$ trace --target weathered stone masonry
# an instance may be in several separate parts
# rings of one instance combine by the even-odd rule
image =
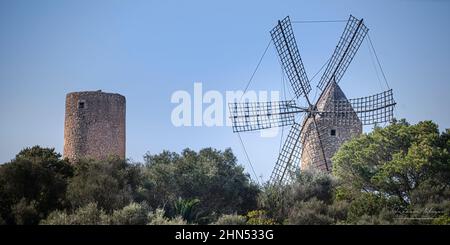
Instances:
[[[125,131],[126,101],[125,97],[119,94],[101,92],[99,91],[74,92],[66,94],[66,99],[64,137],[64,156],[70,160],[75,161],[81,158],[104,159],[110,156],[117,156],[125,160],[125,142],[126,136]]]
[[[318,168],[316,169],[326,170],[325,162],[322,156],[325,155],[329,171],[332,171],[332,158],[342,144],[354,137],[359,136],[362,132],[362,124],[353,110],[354,116],[344,124],[339,124],[334,121],[323,118],[317,115],[315,119],[320,132],[320,136],[324,150],[324,154],[322,152],[315,127],[312,118],[307,118],[304,123],[305,137],[305,143],[302,147],[301,165],[301,169]],[[352,108],[345,95],[336,82],[332,82],[326,89],[318,101],[317,108],[320,111],[333,111],[334,101],[341,101],[341,103],[348,103],[348,108]]]

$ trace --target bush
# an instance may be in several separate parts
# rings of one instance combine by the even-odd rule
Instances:
[[[326,203],[332,203],[334,199],[333,193],[335,188],[337,185],[337,180],[330,174],[324,171],[316,170],[313,169],[309,170],[305,170],[297,174],[297,176],[291,188],[292,194],[296,201],[307,201],[314,198],[322,201]]]
[[[350,203],[346,201],[335,200],[332,204],[328,206],[328,216],[333,219],[336,224],[341,224],[346,222],[348,215],[348,209],[350,205]]]
[[[327,205],[322,201],[315,198],[305,201],[297,202],[295,206],[291,210],[289,216],[287,220],[287,224],[296,225],[326,225],[333,224],[334,222],[333,218],[329,217],[328,214]]]
[[[134,180],[130,179],[130,171],[134,171],[131,165],[125,161],[117,158],[113,158],[106,161],[85,160],[81,160],[75,164],[75,173],[73,178],[69,181],[69,185],[67,191],[67,197],[73,209],[84,206],[90,203],[97,203],[98,207],[109,213],[116,209],[120,209],[130,203],[133,199]]]
[[[276,224],[275,220],[267,216],[267,214],[265,210],[253,210],[255,211],[250,211],[247,215],[248,221],[247,219],[247,224],[250,225],[272,225]]]
[[[182,217],[178,216],[172,219],[165,217],[165,211],[162,209],[158,209],[153,213],[149,214],[149,218],[148,216],[149,221],[148,225],[186,225],[187,223]]]
[[[259,208],[265,210],[268,216],[272,218],[278,223],[283,223],[286,218],[288,217],[290,209],[295,202],[293,195],[291,193],[291,186],[278,186],[266,185],[263,189],[258,197]]]
[[[376,214],[371,215],[365,214],[364,214],[357,219],[353,219],[353,224],[362,225],[387,225],[396,223],[398,224],[402,224],[402,220],[396,221],[394,220],[395,214],[395,213],[388,209],[382,207],[381,211]]]
[[[132,202],[120,210],[115,210],[109,218],[109,220],[107,223],[115,225],[144,225],[148,223],[148,216],[150,212],[150,207],[145,203],[140,203],[142,204]]]
[[[36,201],[30,201],[32,202],[27,201],[24,197],[18,203],[13,205],[11,208],[11,213],[14,217],[15,221],[15,224],[20,225],[30,225],[38,223],[40,219],[38,209],[37,211],[37,206]]]
[[[68,214],[64,211],[56,211],[51,213],[46,219],[41,222],[41,224],[46,225],[96,225],[105,224],[107,219],[108,219],[105,213],[102,209],[97,208],[97,204],[93,203],[86,204],[86,206],[76,209],[74,213]]]
[[[75,225],[74,221],[73,223],[73,218],[64,211],[58,211],[54,211],[53,212],[49,214],[47,218],[43,220],[41,220],[40,225]]]
[[[322,171],[312,170],[299,172],[296,176],[296,178],[291,184],[283,186],[266,186],[258,198],[260,208],[267,211],[267,215],[272,218],[278,223],[284,223],[293,213],[296,219],[300,220],[300,217],[307,215],[307,211],[305,210],[304,206],[309,204],[308,201],[313,200],[311,204],[317,204],[319,200],[322,206],[332,205],[334,198],[334,190],[338,183],[336,179],[331,175]],[[292,220],[287,222],[298,223],[297,221]],[[299,217],[296,216],[295,212],[299,212]]]
[[[186,200],[180,198],[175,202],[174,206],[175,212],[175,217],[179,216],[181,217],[189,223],[200,220],[200,215],[198,211],[198,207],[200,203],[200,199],[196,199]]]
[[[218,220],[213,224],[216,225],[245,225],[247,222],[247,218],[244,216],[235,214],[229,215],[230,214],[225,214],[221,216],[220,216]]]

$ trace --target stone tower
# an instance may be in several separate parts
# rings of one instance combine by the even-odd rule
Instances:
[[[315,168],[323,170],[326,170],[326,166],[323,157],[325,155],[327,164],[330,171],[332,170],[332,163],[331,159],[342,144],[353,137],[360,135],[362,132],[362,124],[353,109],[349,109],[354,116],[349,117],[341,114],[336,115],[337,119],[346,119],[345,123],[341,124],[336,123],[336,120],[331,120],[328,118],[320,117],[320,115],[316,115],[316,122],[320,132],[324,154],[322,152],[312,118],[305,119],[304,125],[305,135],[304,133],[305,142],[302,146],[301,169]],[[331,82],[322,94],[317,103],[317,110],[322,111],[333,111],[338,102],[340,108],[352,108],[347,98],[337,83]]]
[[[125,160],[125,127],[126,101],[125,97],[119,94],[107,93],[100,91],[73,92],[66,95],[64,138],[64,156],[73,162],[80,158],[105,159],[110,156],[117,156]]]

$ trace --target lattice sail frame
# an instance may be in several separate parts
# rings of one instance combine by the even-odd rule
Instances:
[[[270,183],[280,184],[284,184],[289,183],[293,176],[290,176],[297,172],[301,157],[301,147],[304,142],[305,137],[302,137],[302,124],[294,123],[291,128],[281,150],[273,170],[270,177]]]
[[[288,15],[283,20],[279,21],[277,26],[270,31],[271,36],[277,51],[280,58],[281,63],[293,89],[297,99],[302,96],[306,96],[311,90],[310,82],[307,77],[303,63],[299,53],[292,26]]]
[[[319,136],[322,141],[328,137],[328,128],[319,128],[317,131],[310,120],[311,125],[305,126],[308,119],[306,119],[303,124],[294,123],[291,128],[280,152],[270,177],[269,182],[273,184],[282,184],[280,185],[288,184],[292,181],[301,168],[301,161],[303,154],[308,155],[311,164],[317,167],[321,167],[326,168],[323,154],[316,154],[314,153],[320,150]],[[309,142],[305,142],[307,138]]]
[[[351,15],[350,16],[347,23],[343,33],[340,38],[338,45],[337,45],[333,54],[317,86],[321,90],[327,86],[333,79],[338,84],[348,67],[362,43],[369,29],[363,24],[363,19],[359,20]]]
[[[394,100],[393,95],[392,89],[370,96],[353,99],[349,100],[353,108],[358,115],[360,121],[365,125],[367,125],[392,121],[393,117],[393,111],[396,104]]]
[[[290,125],[294,123],[295,115],[298,111],[294,99],[289,101],[280,101],[258,102],[229,103],[229,107],[232,123],[233,132],[241,132],[258,130]]]
[[[318,112],[318,113],[322,118],[333,120],[333,122],[339,125],[346,125],[351,123],[355,120],[360,120],[363,125],[369,125],[388,122],[392,121],[394,115],[393,111],[396,103],[393,97],[393,92],[391,88],[389,90],[373,95],[365,97],[350,99],[347,101],[333,101],[333,110]]]

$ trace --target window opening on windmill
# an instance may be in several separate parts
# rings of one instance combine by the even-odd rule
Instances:
[[[335,129],[331,129],[330,132],[331,137],[332,136],[336,136],[336,130]]]
[[[83,101],[79,101],[78,104],[78,109],[84,109],[85,107],[85,102]]]

